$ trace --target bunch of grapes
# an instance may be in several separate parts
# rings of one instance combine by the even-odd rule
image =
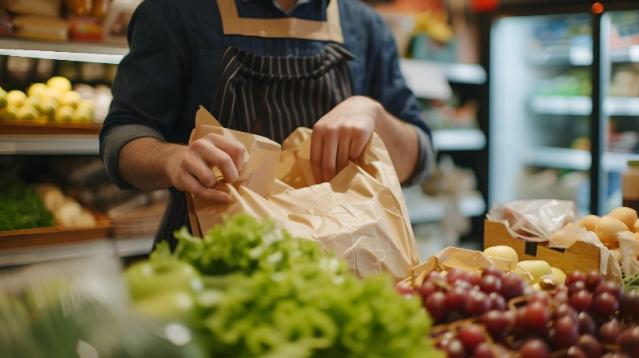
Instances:
[[[452,269],[446,275],[432,271],[414,292],[420,295],[424,306],[438,326],[434,327],[433,333],[440,349],[447,353],[448,357],[473,357],[482,358],[506,356],[510,352],[518,352],[521,358],[533,357],[540,358],[558,355],[576,358],[591,358],[595,357],[618,358],[639,357],[639,291],[624,292],[618,283],[606,280],[597,271],[586,274],[578,271],[569,274],[564,285],[549,291],[539,291],[531,288],[517,275],[490,268],[484,270],[481,275]]]

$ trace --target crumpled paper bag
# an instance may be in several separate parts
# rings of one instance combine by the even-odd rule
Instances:
[[[542,242],[547,241],[553,233],[565,227],[569,223],[573,223],[577,215],[576,208],[573,202],[568,201],[550,200],[520,200],[502,204],[495,204],[491,209],[487,216],[489,220],[505,223],[512,236],[530,241]]]
[[[636,239],[634,233],[628,231],[626,232],[620,232],[617,236],[619,243],[619,250],[621,254],[621,266],[624,273],[626,277],[635,275],[635,274],[639,273],[639,261],[637,258],[639,254],[639,240]]]
[[[418,252],[400,184],[387,151],[381,139],[375,133],[361,157],[355,162],[351,162],[328,183],[315,184],[310,162],[310,144],[311,130],[306,128],[297,129],[280,145],[264,137],[223,128],[207,110],[200,108],[196,116],[196,126],[189,140],[194,141],[210,133],[215,133],[238,140],[246,149],[245,163],[240,172],[240,180],[232,185],[221,180],[217,188],[228,192],[232,197],[232,203],[219,205],[187,193],[189,217],[194,234],[200,235],[219,223],[224,216],[237,213],[246,213],[260,219],[269,218],[296,237],[315,240],[321,244],[324,249],[344,258],[354,272],[363,277],[383,271],[387,271],[398,279],[406,276],[411,268],[419,262]],[[218,178],[222,179],[218,169],[214,169]]]
[[[487,255],[480,251],[471,250],[449,246],[440,251],[421,264],[412,268],[410,274],[399,284],[413,287],[417,287],[421,286],[427,275],[433,271],[446,271],[452,269],[457,269],[465,271],[476,271],[491,267],[495,267],[503,271],[513,271],[516,265],[514,262],[509,261]]]

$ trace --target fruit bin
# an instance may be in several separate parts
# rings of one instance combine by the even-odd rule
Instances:
[[[512,247],[517,253],[519,260],[543,260],[549,263],[551,266],[559,268],[568,274],[575,271],[589,272],[593,270],[599,271],[600,267],[600,249],[592,244],[580,241],[575,242],[572,246],[566,249],[551,248],[541,243],[523,240],[518,238],[512,237],[504,223],[488,220],[486,220],[484,226],[484,237],[483,248],[504,245]]]

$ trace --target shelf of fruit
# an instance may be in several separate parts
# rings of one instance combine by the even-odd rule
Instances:
[[[589,116],[591,113],[591,98],[586,96],[536,96],[531,99],[530,104],[533,111],[540,114],[559,115],[568,115]],[[613,116],[639,116],[639,98],[631,97],[611,97],[606,100],[604,106],[607,114]]]
[[[59,60],[85,62],[112,64],[118,64],[122,58],[129,51],[126,46],[103,43],[71,42],[58,42],[36,41],[16,38],[0,37],[0,55]]]
[[[592,51],[591,47],[579,46],[568,47],[564,46],[559,46],[555,47],[551,47],[543,51],[536,52],[529,55],[529,59],[532,64],[539,65],[563,65],[568,64],[576,66],[588,66],[592,64]],[[639,62],[639,45],[634,45],[626,48],[610,50],[609,55],[609,60],[614,63],[635,63]]]

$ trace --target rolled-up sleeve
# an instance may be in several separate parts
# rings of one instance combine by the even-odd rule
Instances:
[[[400,69],[400,62],[395,41],[392,34],[378,14],[372,24],[372,28],[370,32],[374,38],[371,65],[369,69],[371,78],[369,89],[370,96],[382,104],[387,111],[396,117],[416,127],[418,136],[419,149],[418,160],[411,176],[401,185],[410,186],[423,182],[430,172],[434,161],[434,150],[432,144],[432,137],[430,128],[422,116],[421,106],[413,93],[407,86]]]
[[[121,150],[131,140],[142,137],[152,137],[163,141],[178,119],[182,106],[186,61],[184,43],[181,39],[181,30],[168,14],[170,10],[166,8],[165,2],[161,0],[148,0],[142,2],[135,12],[129,25],[128,36],[130,51],[119,64],[116,77],[112,87],[113,99],[107,116],[100,134],[100,155],[109,176],[113,182],[123,189],[129,189],[133,187],[123,179],[118,170]]]

